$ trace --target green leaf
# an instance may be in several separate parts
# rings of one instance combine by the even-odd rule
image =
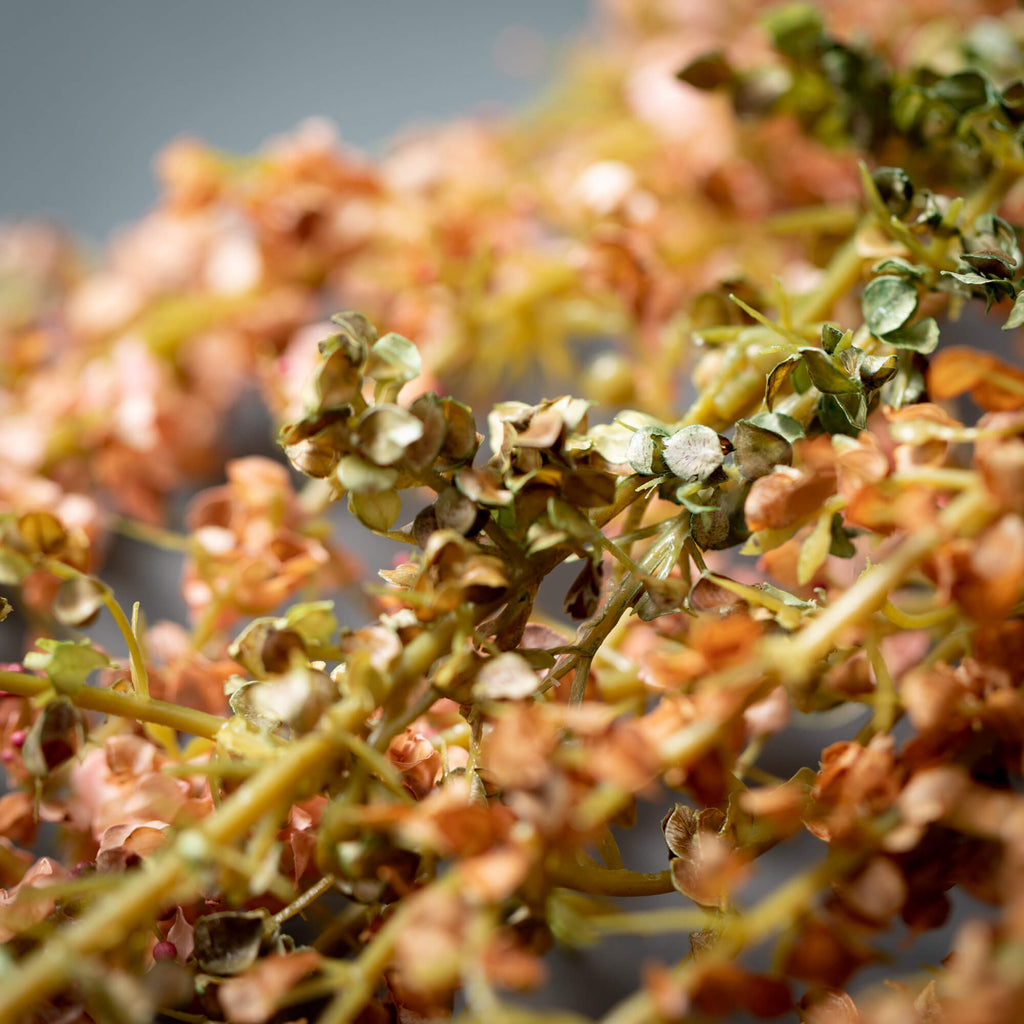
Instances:
[[[800,422],[785,414],[768,412],[761,412],[749,418],[748,422],[773,432],[784,438],[791,443],[805,436],[805,432]]]
[[[0,553],[0,585],[18,585],[33,571],[34,566],[30,558],[10,548],[1,548]]]
[[[865,321],[872,333],[878,336],[884,336],[904,326],[915,313],[918,305],[918,295],[916,287],[909,281],[904,278],[893,275],[884,275],[869,282],[864,291],[862,298],[862,310]]]
[[[987,276],[980,273],[975,270],[952,272],[954,271],[942,271],[942,276],[952,278],[962,283],[971,287],[982,287],[988,284],[991,279]]]
[[[856,556],[856,549],[851,540],[854,533],[844,527],[841,513],[835,513],[832,518],[831,525],[831,534],[832,540],[829,553],[840,558],[850,558]]]
[[[820,391],[827,394],[858,393],[861,385],[849,376],[837,361],[818,348],[805,348],[800,350],[812,384]]]
[[[891,105],[891,113],[895,127],[902,133],[910,133],[920,121],[922,115],[928,104],[926,93],[919,85],[910,85],[893,91]]]
[[[792,374],[791,381],[794,391],[798,394],[805,394],[813,386],[807,365],[805,360],[801,357],[794,369]]]
[[[35,642],[41,650],[28,652],[23,659],[25,667],[44,672],[57,691],[63,694],[72,695],[84,686],[89,675],[95,670],[112,664],[107,655],[93,647],[90,640],[72,641],[60,641],[42,637]]]
[[[334,602],[329,600],[321,600],[296,604],[287,609],[284,616],[276,621],[279,626],[293,631],[301,637],[308,653],[314,657],[318,656],[318,650],[332,646],[331,642],[338,629],[338,623],[334,611]]]
[[[555,528],[564,532],[576,540],[583,542],[591,540],[598,531],[589,518],[577,509],[561,499],[553,497],[548,499],[547,508],[547,518]]]
[[[926,355],[934,351],[938,344],[940,334],[938,325],[934,318],[926,317],[900,330],[888,333],[884,337],[884,341],[895,348],[908,349]]]
[[[681,485],[676,492],[676,498],[680,504],[694,515],[717,512],[717,506],[701,504],[700,502],[692,500],[691,496],[691,492],[687,485]]]

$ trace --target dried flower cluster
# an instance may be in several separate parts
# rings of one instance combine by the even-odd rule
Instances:
[[[378,164],[339,147],[325,126],[312,123],[245,160],[180,141],[161,156],[162,201],[92,268],[53,230],[17,226],[0,236],[0,574],[2,630],[26,629],[21,660],[0,667],[0,939],[0,1020],[48,1022],[409,1022],[450,1017],[483,1022],[580,1021],[572,1012],[528,1010],[518,994],[544,982],[552,945],[584,946],[612,934],[677,934],[690,949],[675,962],[637,965],[635,992],[607,1011],[606,1024],[795,1014],[813,1024],[1012,1024],[1024,995],[1024,371],[1011,345],[1024,321],[1024,16],[1008,2],[760,4],[606,0],[598,43],[578,53],[546,105],[522,121],[454,124],[403,140]],[[182,553],[189,623],[150,622],[104,582],[104,559],[116,532]],[[290,467],[258,455],[221,463],[225,417],[250,388],[259,389]],[[909,944],[946,926],[957,892],[975,900],[926,974],[893,963],[882,988],[861,983],[894,934]],[[369,585],[326,514],[335,502],[401,553]],[[618,844],[643,801],[663,805],[664,870],[637,872]],[[838,720],[846,732],[787,778],[772,773],[769,752]],[[538,367],[548,388],[575,374],[578,396],[519,402],[508,397]],[[343,587],[362,595],[365,624],[341,627],[331,600]],[[111,616],[124,642],[118,653],[88,638],[97,615]],[[759,888],[763,861],[796,848],[781,884]],[[194,494],[178,531],[169,501],[213,475],[225,482]],[[661,908],[632,911],[627,897],[664,895]],[[612,346],[590,359],[583,336]]]

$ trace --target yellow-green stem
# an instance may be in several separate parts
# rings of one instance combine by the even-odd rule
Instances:
[[[553,884],[589,894],[613,897],[647,896],[666,894],[674,891],[671,872],[667,869],[659,872],[645,873],[616,868],[606,868],[594,865],[585,865],[566,857],[553,857],[547,863],[547,876]]]
[[[943,541],[964,529],[978,528],[995,515],[993,504],[987,492],[979,488],[961,494],[945,508],[936,523],[908,536],[881,564],[871,567],[847,591],[797,634],[777,641],[767,648],[771,665],[783,680],[798,682],[809,676],[812,667],[828,654],[841,635],[881,608],[910,572],[928,557]]]
[[[362,729],[374,703],[368,693],[349,695],[326,712],[320,729],[298,740],[232,794],[202,825],[179,834],[169,847],[148,861],[142,869],[126,876],[122,886],[93,905],[80,919],[56,931],[40,949],[24,959],[0,990],[0,1020],[14,1020],[69,983],[71,966],[87,956],[121,945],[132,931],[177,899],[194,895],[199,882],[191,867],[207,845],[214,848],[238,841],[270,810],[317,791],[329,775],[344,748],[337,735]],[[393,672],[392,687],[408,686],[426,672],[451,643],[452,624],[442,622],[408,644]]]
[[[129,653],[131,681],[135,690],[141,697],[148,697],[149,690],[148,675],[137,638],[128,619],[109,586],[99,580],[55,559],[47,559],[45,565],[47,570],[64,579],[80,579],[87,580],[97,588],[103,603],[113,618],[126,643]]]
[[[67,695],[76,707],[141,722],[163,725],[188,734],[213,739],[226,719],[191,708],[146,697],[88,686]],[[0,670],[0,688],[20,696],[33,697],[53,691],[52,685],[48,680],[29,674]]]

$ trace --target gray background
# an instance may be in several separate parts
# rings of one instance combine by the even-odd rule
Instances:
[[[101,243],[114,227],[139,216],[154,199],[151,159],[170,138],[189,133],[233,151],[248,151],[310,115],[327,115],[339,125],[344,140],[376,152],[402,127],[480,111],[514,108],[536,95],[562,44],[588,21],[587,0],[303,0],[0,0],[0,221],[48,215]],[[547,59],[533,75],[512,74],[500,51],[508,49],[509,31],[536,33],[547,43]]]

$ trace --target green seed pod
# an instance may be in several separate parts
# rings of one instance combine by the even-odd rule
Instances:
[[[657,427],[645,426],[636,430],[629,441],[627,449],[627,460],[635,472],[644,475],[660,475],[668,470],[663,454],[663,448],[667,432]]]

